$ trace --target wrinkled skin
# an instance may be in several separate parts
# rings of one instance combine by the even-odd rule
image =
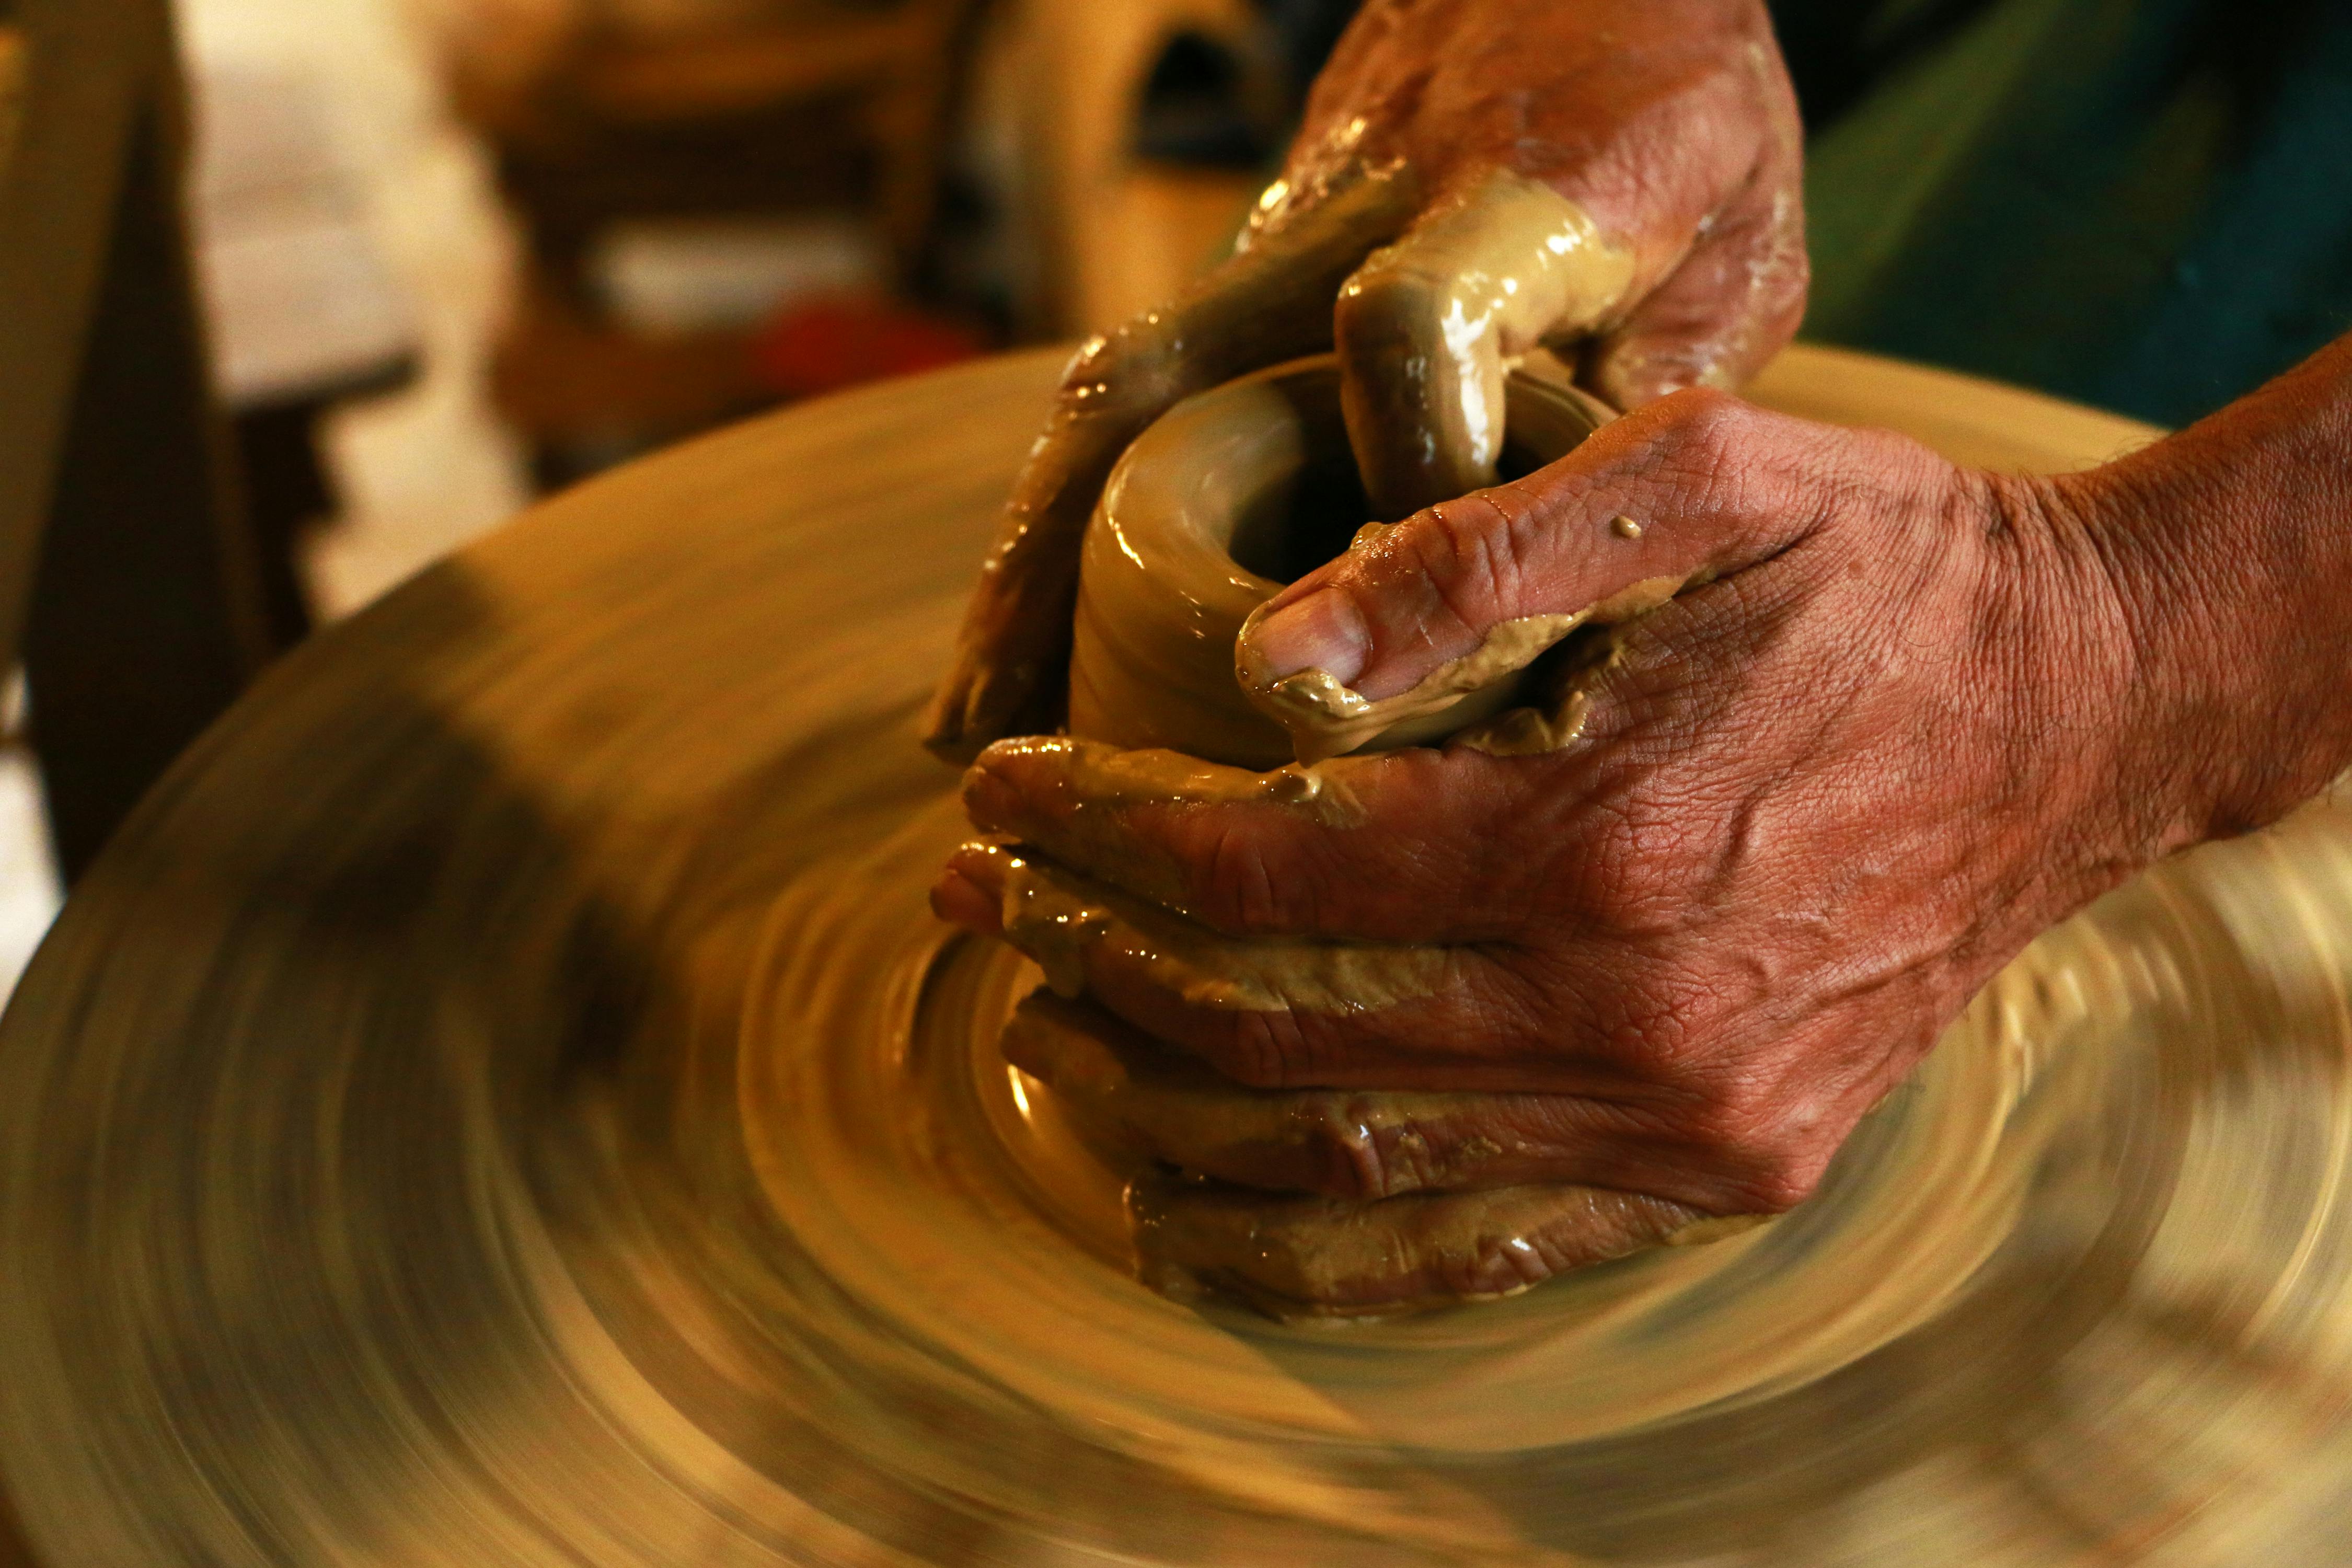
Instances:
[[[1623,409],[1694,384],[1737,388],[1789,341],[1801,316],[1808,277],[1801,220],[1801,123],[1764,6],[1741,0],[1555,0],[1535,5],[1481,0],[1411,0],[1367,5],[1318,79],[1284,175],[1290,191],[1310,196],[1356,163],[1417,170],[1435,205],[1488,168],[1505,168],[1547,185],[1582,206],[1604,234],[1632,252],[1633,281],[1622,301],[1602,320],[1557,324],[1581,345],[1584,384]]]
[[[2127,614],[2100,554],[2051,487],[1961,470],[1902,437],[1817,426],[1693,392],[1633,415],[1539,475],[1412,518],[1381,543],[1293,586],[1291,605],[1321,588],[1311,627],[1343,630],[1320,662],[1369,693],[1403,687],[1509,616],[1577,609],[1643,578],[1712,571],[1716,579],[1627,627],[1578,742],[1549,756],[1496,758],[1461,746],[1331,761],[1363,816],[1357,826],[1310,823],[1283,806],[1092,805],[1066,788],[1065,751],[1012,746],[983,755],[964,786],[972,822],[1115,887],[1147,881],[1201,924],[1244,941],[1283,935],[1447,948],[1456,963],[1438,994],[1363,1010],[1243,1012],[1192,1005],[1096,943],[1086,988],[1105,1007],[1247,1085],[1508,1091],[1487,1117],[1548,1180],[1632,1189],[1719,1214],[1780,1211],[1803,1197],[1856,1120],[1916,1062],[1980,982],[2035,933],[2145,859],[2165,833],[2118,805],[2114,740],[2130,672],[2117,638]],[[994,933],[998,889],[982,857],[958,858],[939,896],[949,917]],[[1647,521],[1638,540],[1612,528],[1620,514]]]
[[[1091,1004],[1213,1067],[1242,1094],[1315,1089],[1392,1091],[1383,1119],[1325,1092],[1297,1094],[1282,1145],[1242,1116],[1227,1149],[1211,1119],[1155,1106],[1152,1136],[1183,1165],[1234,1183],[1397,1205],[1426,1193],[1544,1181],[1632,1192],[1717,1216],[1780,1211],[1805,1198],[1857,1120],[1918,1060],[1981,983],[2042,930],[2162,854],[2276,819],[2352,762],[2352,345],[2342,344],[2214,418],[2102,470],[2050,481],[1967,471],[1896,436],[1814,426],[1700,391],[1658,402],[1529,479],[1423,514],[1287,589],[1259,633],[1276,668],[1320,665],[1371,694],[1402,689],[1510,616],[1575,610],[1648,576],[1696,574],[1702,584],[1624,628],[1579,739],[1547,755],[1496,757],[1462,746],[1335,759],[1316,770],[1349,815],[1318,816],[1271,794],[1227,802],[1088,797],[1076,764],[1088,742],[1026,742],[992,748],[965,778],[970,816],[1048,872],[1120,887],[1234,949],[1318,941],[1438,951],[1441,982],[1405,997],[1252,1009],[1169,984],[1112,922],[1085,952]],[[959,854],[934,894],[944,916],[979,932],[1001,931],[999,850]]]
[[[1150,421],[1182,397],[1266,364],[1333,347],[1337,322],[1360,456],[1421,444],[1436,394],[1395,395],[1415,344],[1441,338],[1453,279],[1523,269],[1536,239],[1487,213],[1482,194],[1499,178],[1529,180],[1589,216],[1597,247],[1570,258],[1599,270],[1564,288],[1550,319],[1499,321],[1462,350],[1472,381],[1538,340],[1560,347],[1601,395],[1628,408],[1688,385],[1737,386],[1793,335],[1805,297],[1799,118],[1760,0],[1371,0],[1349,32],[1314,90],[1301,135],[1243,251],[1181,299],[1085,346],[1069,367],[1049,423],[1017,486],[969,606],[957,654],[926,722],[931,747],[961,762],[1003,736],[1053,730],[1061,714],[1080,536],[1114,461]],[[1444,492],[1410,496],[1396,516]]]
[[[1094,1005],[1037,992],[1023,1001],[1002,1037],[1008,1060],[1052,1086],[1064,1107],[1120,1168],[1143,1170],[1128,1194],[1145,1275],[1171,1289],[1209,1282],[1282,1318],[1377,1313],[1514,1293],[1555,1274],[1655,1246],[1709,1240],[1738,1226],[1686,1206],[1640,1194],[1542,1180],[1539,1151],[1531,1162],[1495,1137],[1501,1097],[1463,1093],[1248,1089],[1141,1035]]]
[[[1919,1059],[1982,981],[2042,929],[2161,854],[2275,819],[2352,761],[2352,350],[2343,343],[2199,426],[2095,473],[2046,482],[1961,470],[1907,440],[1769,416],[1705,387],[1735,385],[1792,331],[1804,293],[1794,116],[1759,7],[1728,0],[1429,1],[1368,8],[1319,84],[1286,186],[1252,247],[1191,297],[1084,351],[1015,496],[932,719],[939,751],[980,759],[964,784],[969,815],[992,839],[958,854],[933,894],[940,913],[973,931],[1025,942],[1008,877],[1087,911],[1055,971],[1081,992],[1058,1047],[1007,1045],[1188,1179],[1153,1225],[1190,1207],[1173,1258],[1291,1310],[1370,1310],[1444,1292],[1486,1294],[1654,1242],[1704,1238],[1803,1200],[1859,1118]],[[1098,794],[1087,742],[982,742],[1055,727],[1078,537],[1112,459],[1153,415],[1195,389],[1335,340],[1349,385],[1349,429],[1377,510],[1384,491],[1368,451],[1431,436],[1410,421],[1445,405],[1406,384],[1431,312],[1465,300],[1494,213],[1569,201],[1599,236],[1571,316],[1501,324],[1474,353],[1565,347],[1587,384],[1635,413],[1538,475],[1426,510],[1283,593],[1245,635],[1242,663],[1275,680],[1317,669],[1370,700],[1402,694],[1507,619],[1578,614],[1653,578],[1693,584],[1613,637],[1614,657],[1587,667],[1581,728],[1552,752],[1500,757],[1465,744],[1320,763],[1317,784]],[[1207,1064],[1208,1076],[1153,1065],[1150,1042]],[[1354,996],[1332,979],[1387,973],[1404,981]],[[1387,952],[1394,963],[1331,963],[1332,946]]]

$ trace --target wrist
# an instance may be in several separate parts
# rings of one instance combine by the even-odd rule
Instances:
[[[2001,808],[2029,821],[2035,842],[2032,895],[2015,900],[2042,924],[2057,918],[2166,854],[2206,837],[2215,784],[2198,774],[2195,751],[2171,743],[2183,691],[2200,683],[2174,657],[2182,640],[2151,622],[2141,606],[2171,603],[2163,593],[2144,590],[2134,562],[2118,560],[2106,540],[2123,501],[2084,476],[2044,477],[1962,469],[1962,529],[1981,542],[1984,587],[1979,611],[1980,728]]]
[[[2075,516],[2110,578],[2129,646],[2131,676],[2123,704],[2127,748],[2137,759],[2119,785],[2142,792],[2158,818],[2157,853],[2253,829],[2283,816],[2352,764],[2352,518],[2342,480],[2352,476],[2352,428],[2313,427],[2311,400],[2272,389],[2208,422],[2097,470],[2045,482],[2055,505]]]

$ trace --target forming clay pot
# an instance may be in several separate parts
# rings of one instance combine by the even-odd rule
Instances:
[[[1249,703],[1234,676],[1234,639],[1248,615],[1288,583],[1342,553],[1370,515],[1342,424],[1337,363],[1327,355],[1275,367],[1183,401],[1148,428],[1116,466],[1085,540],[1070,682],[1071,731],[1132,748],[1162,747],[1256,770],[1292,762],[1294,746],[1281,726]],[[1563,384],[1520,371],[1508,382],[1502,475],[1515,478],[1565,455],[1612,416],[1603,404]],[[1511,706],[1525,676],[1518,670],[1442,710],[1380,732],[1365,747],[1375,750],[1433,741]]]

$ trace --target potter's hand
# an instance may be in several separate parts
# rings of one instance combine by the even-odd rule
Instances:
[[[1114,461],[1147,424],[1181,398],[1248,371],[1335,345],[1341,356],[1349,432],[1377,510],[1389,519],[1493,481],[1505,362],[1541,343],[1562,347],[1588,385],[1622,407],[1688,385],[1738,385],[1793,333],[1805,292],[1797,111],[1759,0],[1559,0],[1534,8],[1512,0],[1374,0],[1357,19],[1317,86],[1300,137],[1243,251],[1177,301],[1088,344],[1071,363],[1043,437],[1020,478],[971,604],[955,660],[927,720],[933,749],[966,761],[991,740],[1054,728],[1061,703],[1081,533]]]
[[[2079,521],[2069,482],[1997,478],[1956,468],[1907,440],[1770,416],[1717,393],[1687,392],[1626,417],[1537,476],[1418,516],[1288,589],[1257,629],[1258,653],[1278,673],[1318,665],[1372,698],[1403,690],[1512,617],[1572,612],[1657,577],[1703,583],[1614,632],[1616,656],[1593,673],[1580,734],[1548,752],[1496,755],[1464,743],[1326,762],[1255,796],[1214,778],[1155,797],[1131,782],[1108,791],[1085,742],[1015,742],[984,753],[965,784],[974,823],[1024,847],[960,855],[936,897],[948,917],[1027,946],[1097,1004],[1246,1086],[1491,1092],[1406,1118],[1369,1152],[1330,1147],[1275,1172],[1212,1152],[1184,1161],[1233,1180],[1361,1195],[1393,1191],[1354,1173],[1403,1166],[1426,1186],[1550,1181],[1620,1189],[1721,1215],[1782,1210],[1805,1196],[1856,1120],[1920,1058],[1983,979],[2040,931],[2180,837],[2179,795],[2157,786],[2128,615],[2100,533]],[[1399,1158],[1400,1128],[1428,1146]]]
[[[1023,1000],[1001,1038],[1008,1060],[1052,1087],[1060,1104],[1120,1166],[1142,1172],[1129,1192],[1146,1276],[1168,1289],[1190,1276],[1228,1287],[1279,1316],[1368,1312],[1510,1293],[1556,1273],[1658,1245],[1707,1241],[1756,1222],[1713,1217],[1689,1205],[1637,1193],[1546,1180],[1543,1152],[1507,1141],[1515,1118],[1544,1118],[1544,1097],[1467,1093],[1249,1089],[1146,1037],[1094,1005],[1039,992]]]

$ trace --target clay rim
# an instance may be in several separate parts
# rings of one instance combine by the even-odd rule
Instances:
[[[1287,735],[1247,701],[1234,678],[1232,654],[1244,621],[1286,583],[1341,552],[1371,512],[1354,477],[1341,411],[1337,356],[1325,354],[1282,363],[1185,399],[1150,426],[1118,461],[1090,527],[1084,556],[1072,689],[1072,731],[1127,745],[1168,745],[1217,761],[1262,769],[1293,760]],[[1555,364],[1549,373],[1515,369],[1507,386],[1506,477],[1531,471],[1568,453],[1614,416],[1605,404],[1570,384]],[[1432,741],[1513,705],[1525,683],[1516,671],[1445,710],[1398,726],[1368,742],[1375,748]],[[1301,552],[1289,543],[1302,519],[1298,490],[1318,474],[1346,488],[1311,521],[1320,547]]]

